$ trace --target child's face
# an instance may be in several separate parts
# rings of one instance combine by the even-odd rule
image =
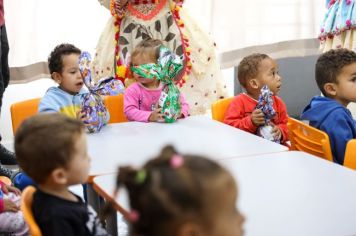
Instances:
[[[240,236],[244,235],[242,226],[245,220],[243,215],[239,211],[236,206],[238,194],[236,184],[233,178],[230,175],[227,180],[222,183],[217,191],[219,195],[218,199],[214,204],[215,209],[212,215],[215,220],[213,228],[206,232],[205,235],[214,236]]]
[[[67,186],[77,184],[84,183],[87,181],[90,167],[90,159],[87,152],[87,143],[86,136],[85,132],[82,132],[75,141],[75,144],[73,152],[73,157],[68,165],[68,168],[66,169],[67,175]]]
[[[282,84],[281,77],[278,73],[278,67],[276,63],[273,59],[269,58],[267,58],[262,60],[259,66],[259,72],[257,78],[256,77],[257,89],[260,90],[266,84],[274,95],[278,95],[279,92]]]
[[[79,61],[79,54],[68,54],[70,55],[66,55],[62,56],[63,64],[63,69],[61,73],[54,72],[53,77],[58,84],[61,89],[71,94],[77,94],[83,86],[83,80],[79,70],[78,59]]]
[[[340,73],[336,78],[338,82],[333,84],[335,92],[335,100],[339,101],[340,103],[346,107],[350,102],[356,102],[356,62],[349,65],[343,67]]]
[[[135,66],[146,64],[155,63],[157,63],[155,59],[150,55],[143,53],[141,53],[132,58],[132,65]],[[138,82],[147,87],[155,84],[156,83],[156,79],[150,79],[144,78],[135,73],[133,73],[133,75],[137,82]]]

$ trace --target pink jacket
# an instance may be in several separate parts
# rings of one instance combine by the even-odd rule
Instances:
[[[157,103],[160,97],[160,95],[165,85],[161,85],[156,89],[148,89],[143,86],[139,83],[134,83],[125,90],[124,99],[124,112],[129,121],[136,121],[147,122],[153,109]],[[183,117],[187,117],[189,114],[189,106],[186,102],[184,97],[182,93],[180,95],[180,100],[182,107],[182,113]]]

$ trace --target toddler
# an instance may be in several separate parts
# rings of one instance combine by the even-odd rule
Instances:
[[[226,112],[224,120],[224,123],[254,134],[257,134],[258,127],[266,125],[266,118],[262,110],[256,108],[260,94],[261,96],[261,89],[266,86],[272,93],[272,101],[275,114],[272,118],[269,123],[272,127],[272,135],[274,140],[284,144],[288,141],[288,135],[287,124],[288,118],[286,106],[282,100],[277,96],[282,84],[282,79],[278,73],[278,67],[275,61],[266,54],[256,53],[243,58],[238,67],[238,79],[242,87],[245,87],[246,92],[238,95],[233,99]]]
[[[127,217],[130,223],[130,235],[161,236],[189,236],[193,235],[202,236],[239,236],[243,235],[242,225],[245,219],[238,210],[236,204],[238,193],[236,184],[231,174],[217,163],[204,157],[189,155],[180,155],[170,146],[166,146],[158,157],[149,161],[140,169],[134,169],[130,167],[120,167],[117,179],[116,195],[120,187],[125,187],[128,191],[131,210]]]
[[[162,107],[158,107],[158,103],[162,92],[168,86],[157,79],[157,74],[168,73],[158,64],[162,42],[158,40],[148,39],[139,43],[132,54],[131,63],[134,71],[142,71],[147,73],[141,73],[133,72],[133,75],[137,82],[132,84],[126,89],[124,97],[124,112],[128,119],[132,121],[151,122],[163,122],[165,117],[162,111]],[[183,118],[188,116],[189,107],[185,100],[184,96],[180,93],[179,98],[181,113],[178,118]]]
[[[343,165],[346,145],[349,140],[356,138],[356,123],[347,107],[350,102],[356,102],[356,52],[345,49],[338,49],[336,50],[331,50],[321,55],[316,62],[315,73],[316,83],[324,96],[317,96],[313,97],[308,106],[303,111],[301,115],[301,119],[309,120],[310,125],[326,132],[329,136],[334,162]]]
[[[84,235],[107,235],[107,233],[97,219],[95,211],[88,205],[84,203],[80,197],[69,191],[68,187],[74,185],[87,182],[90,165],[90,159],[87,152],[86,136],[84,124],[80,121],[68,117],[58,113],[51,113],[49,114],[40,114],[32,117],[24,121],[17,131],[15,138],[15,151],[21,168],[36,182],[38,187],[33,197],[32,209],[34,217],[42,232],[42,235],[71,235],[75,236]]]

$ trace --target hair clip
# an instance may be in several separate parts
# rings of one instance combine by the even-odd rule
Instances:
[[[128,218],[130,222],[134,222],[133,223],[138,221],[139,219],[139,215],[138,211],[134,210],[131,210],[128,215]]]
[[[144,169],[142,169],[138,171],[135,176],[135,182],[136,184],[140,184],[144,183],[145,179],[146,179],[147,173]]]
[[[182,166],[184,162],[184,161],[182,156],[178,154],[174,154],[170,160],[170,164],[173,169],[176,169]]]

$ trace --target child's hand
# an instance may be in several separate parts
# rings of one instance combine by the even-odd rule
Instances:
[[[265,124],[265,120],[263,112],[259,109],[256,109],[252,112],[251,117],[252,123],[256,126],[264,125]]]
[[[77,119],[80,120],[81,120],[85,125],[87,120],[88,122],[88,119],[85,113],[86,112],[78,111],[76,114]]]
[[[162,108],[155,108],[157,109],[153,110],[149,118],[149,121],[152,122],[159,122],[164,121],[164,118],[162,113],[160,112],[162,112]]]
[[[18,206],[15,203],[8,199],[4,199],[3,202],[4,200],[4,212],[10,211],[11,212],[16,212],[20,210]]]
[[[3,185],[1,189],[5,194],[10,193],[8,192],[12,192],[16,195],[20,195],[21,193],[21,191],[15,187],[8,185]]]
[[[278,126],[274,125],[272,131],[272,135],[278,140],[280,140],[282,136],[282,134],[280,128]]]

